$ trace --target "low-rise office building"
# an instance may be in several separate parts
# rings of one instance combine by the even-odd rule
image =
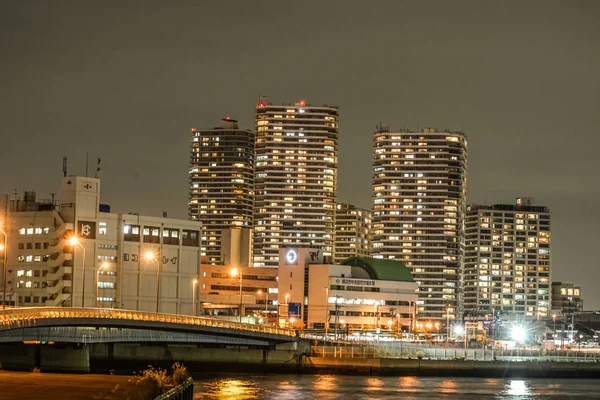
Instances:
[[[280,305],[279,320],[280,325],[289,324],[296,326],[300,325],[309,329],[338,329],[357,330],[386,329],[393,331],[414,327],[416,316],[417,285],[405,265],[399,261],[359,257],[350,258],[337,265],[328,263],[323,257],[320,250],[301,248],[281,248],[279,259],[278,301]]]
[[[240,308],[243,317],[253,316],[265,323],[274,316],[277,311],[277,295],[278,287],[277,278],[278,268],[237,267],[232,265],[222,265],[202,264],[199,282],[199,302],[201,315],[222,316],[239,316]]]
[[[7,304],[26,307],[54,306],[95,307],[110,307],[137,310],[187,314],[192,314],[194,281],[200,274],[200,222],[110,212],[110,207],[100,203],[100,179],[70,176],[63,178],[59,205],[52,202],[37,202],[31,193],[22,200],[11,200],[5,229],[8,235],[7,270],[7,295],[14,295],[7,299]]]

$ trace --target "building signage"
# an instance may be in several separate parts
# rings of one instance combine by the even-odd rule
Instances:
[[[301,316],[301,312],[302,304],[300,303],[289,303],[288,306],[288,317],[291,318],[300,318]]]
[[[96,237],[96,222],[83,221],[79,220],[81,221],[78,221],[78,227],[77,232],[79,237],[86,239],[95,239]]]
[[[291,248],[286,250],[285,255],[285,261],[286,265],[297,265],[298,259],[298,253],[296,249]]]
[[[350,279],[338,278],[334,280],[337,285],[359,286],[375,286],[375,281],[362,279]]]
[[[323,264],[324,262],[323,251],[319,249],[308,249],[307,252],[307,264]]]

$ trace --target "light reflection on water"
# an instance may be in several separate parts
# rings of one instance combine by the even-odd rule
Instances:
[[[324,400],[341,398],[345,400],[360,399],[402,398],[403,400],[418,399],[507,399],[511,400],[566,399],[600,399],[600,380],[552,379],[517,379],[394,377],[339,376],[331,375],[245,375],[207,377],[196,379],[194,399],[279,399],[283,400],[310,399]]]

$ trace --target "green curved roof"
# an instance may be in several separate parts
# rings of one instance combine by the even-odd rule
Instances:
[[[395,260],[364,257],[351,257],[341,262],[342,265],[358,266],[366,270],[369,275],[372,279],[392,281],[414,282],[412,275],[404,263]]]

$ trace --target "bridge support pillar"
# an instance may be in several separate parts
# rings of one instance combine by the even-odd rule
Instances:
[[[0,345],[0,364],[3,369],[22,371],[29,371],[35,367],[39,366],[36,362],[36,351],[39,355],[39,345],[26,345],[22,343],[18,343],[16,344],[4,344]]]
[[[71,347],[42,346],[41,350],[40,369],[44,372],[62,372],[85,373],[90,373],[89,353],[89,349],[87,346],[79,348]]]

